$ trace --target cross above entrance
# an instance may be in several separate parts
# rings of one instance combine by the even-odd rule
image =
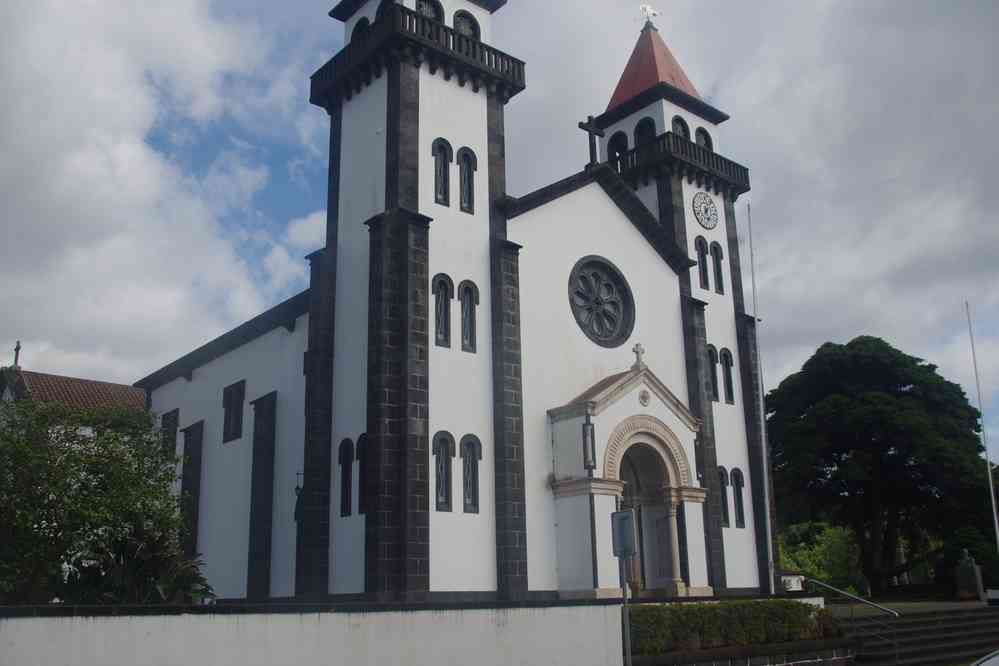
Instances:
[[[601,138],[605,136],[605,132],[599,128],[595,122],[594,116],[590,115],[586,122],[580,122],[578,127],[588,133],[589,137],[590,161],[588,166],[594,166],[598,163],[597,150],[597,137]]]
[[[636,360],[635,365],[632,367],[636,369],[644,368],[645,364],[643,358],[646,352],[645,348],[639,343],[635,345],[632,351],[636,356]]]

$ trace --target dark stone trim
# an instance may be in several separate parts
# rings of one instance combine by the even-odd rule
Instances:
[[[678,534],[678,547],[680,559],[680,568],[681,578],[688,587],[690,586],[689,561],[689,553],[686,529],[686,507],[685,503],[680,503],[677,510]]]
[[[476,354],[477,348],[477,331],[478,307],[480,303],[479,289],[471,280],[465,280],[458,287],[457,294],[460,308],[461,324],[461,333],[462,351]],[[462,297],[466,290],[471,292],[471,297],[470,306],[472,310],[471,317],[471,332],[466,331],[466,315],[465,310],[466,306],[465,301]]]
[[[462,487],[463,513],[470,514],[479,514],[481,502],[480,468],[479,463],[483,457],[483,451],[481,441],[474,435],[468,434],[463,436],[459,445],[460,458],[462,462]],[[474,483],[474,496],[470,497],[464,489],[469,480],[469,467],[471,467]],[[471,463],[465,463],[468,459]]]
[[[385,207],[387,211],[398,208],[419,211],[419,163],[420,159],[419,144],[419,67],[406,62],[397,61],[390,64],[388,68],[387,113],[386,125],[387,130],[386,183]]]
[[[450,348],[452,338],[451,323],[452,319],[451,302],[455,296],[455,291],[453,280],[447,274],[439,273],[431,281],[431,293],[434,303],[434,338],[436,347]],[[446,311],[443,315],[443,327],[439,324],[437,309],[437,295],[439,289],[445,289],[445,298],[442,304]]]
[[[692,297],[690,269],[679,272],[683,339],[688,389],[688,400],[690,411],[703,422],[695,444],[695,465],[698,477],[707,491],[707,498],[703,506],[709,584],[717,591],[726,585],[724,546],[722,535],[718,481],[715,471],[717,464],[709,370],[708,348],[705,315],[706,303]],[[686,248],[688,244],[682,178],[679,174],[662,171],[658,174],[657,187],[659,206],[659,217],[664,231],[671,235],[676,246]]]
[[[748,443],[749,473],[753,508],[759,577],[761,588],[770,577],[770,552],[775,558],[778,551],[776,541],[777,535],[772,473],[766,473],[771,469],[770,456],[760,409],[761,399],[761,381],[756,330],[757,320],[746,312],[737,224],[733,199],[726,198],[724,207],[730,271],[738,345],[739,370]],[[781,590],[775,566],[773,577],[773,590]],[[770,548],[767,547],[767,520],[770,525]],[[766,500],[765,485],[769,485],[769,507]]]
[[[243,414],[245,401],[246,383],[245,378],[228,386],[223,389],[223,444],[242,438],[243,430]]]
[[[453,497],[454,476],[453,467],[453,461],[456,456],[456,450],[455,437],[450,433],[442,430],[434,435],[431,451],[435,467],[435,482],[439,485],[441,476],[440,472],[443,467],[446,471],[447,483],[442,494],[435,491],[435,511],[449,513],[453,511],[454,502]]]
[[[329,16],[340,21],[344,22],[350,19],[364,4],[368,0],[342,0],[329,12]],[[505,6],[507,0],[467,0],[470,2],[492,13]]]
[[[271,562],[273,518],[277,391],[253,400],[254,416],[253,451],[252,455],[247,578],[247,599],[253,601],[267,600],[270,596]]]
[[[475,174],[478,168],[478,161],[474,152],[469,147],[462,147],[458,151],[456,160],[459,172],[459,200],[460,210],[465,213],[474,214],[475,202]],[[470,201],[465,200],[466,183],[469,187]],[[466,158],[469,162],[470,170],[466,172],[464,165]]]
[[[453,149],[448,141],[443,138],[438,138],[433,141],[431,154],[435,161],[435,203],[446,207],[450,207],[450,193],[451,189],[450,184],[450,166],[454,160],[454,154]],[[438,170],[438,160],[443,159],[446,164],[442,172]],[[443,179],[443,188],[441,181]]]
[[[590,532],[589,530],[590,541],[592,576],[592,583],[594,590],[600,587],[599,582],[598,559],[596,541],[595,497],[591,492],[588,496]]]
[[[679,245],[674,238],[660,223],[617,172],[607,164],[600,164],[520,198],[505,197],[504,208],[511,219],[578,190],[593,182],[597,182],[617,206],[670,267],[680,276],[696,263],[689,258],[685,245]]]
[[[598,127],[602,129],[606,129],[620,120],[637,112],[657,101],[664,100],[669,101],[692,113],[714,124],[720,124],[729,119],[728,115],[707,103],[680,90],[666,83],[662,83],[643,92],[624,103],[606,112],[595,119]]]
[[[133,384],[150,392],[178,378],[189,377],[194,370],[280,327],[287,327],[288,323],[309,312],[309,292],[306,290],[232,330]]]
[[[354,442],[350,439],[346,438],[341,441],[338,451],[338,465],[340,469],[340,517],[348,517],[352,515],[353,479],[353,466],[355,458]]]
[[[198,534],[200,518],[200,508],[201,486],[202,482],[204,421],[200,421],[182,430],[184,437],[184,452],[181,482],[182,514],[184,529],[184,539],[183,548],[185,556],[192,558],[198,554]]]

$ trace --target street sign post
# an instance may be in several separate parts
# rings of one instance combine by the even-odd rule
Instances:
[[[630,623],[628,603],[628,583],[626,573],[626,562],[635,556],[637,544],[637,535],[635,523],[635,515],[633,510],[616,511],[612,515],[612,541],[613,553],[619,560],[619,574],[622,591],[622,619],[625,655],[625,666],[631,666],[632,662],[631,655]]]

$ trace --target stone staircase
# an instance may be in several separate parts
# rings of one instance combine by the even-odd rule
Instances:
[[[970,664],[982,657],[999,649],[999,608],[982,607],[968,610],[950,610],[905,614],[898,618],[876,617],[862,617],[842,621],[848,634],[861,642],[856,662],[865,666],[885,666],[895,664],[903,666],[922,665],[960,666]],[[891,641],[897,641],[897,662],[895,644]]]

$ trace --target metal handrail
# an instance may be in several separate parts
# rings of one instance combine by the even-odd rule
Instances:
[[[855,601],[859,602],[888,614],[890,614],[897,618],[901,616],[900,612],[880,605],[820,581],[811,578],[805,577],[805,581],[827,589]]]
[[[864,631],[859,630],[856,624],[856,617],[854,612],[855,606],[851,604],[851,623],[853,632],[863,637],[869,636],[889,644],[894,648],[895,664],[899,662],[899,645],[897,637],[897,627],[877,618],[866,618],[874,623],[890,636],[882,634],[872,630]],[[824,588],[850,600],[863,604],[895,618],[901,617],[901,612],[886,607],[840,589],[818,580],[803,576],[805,582]]]

